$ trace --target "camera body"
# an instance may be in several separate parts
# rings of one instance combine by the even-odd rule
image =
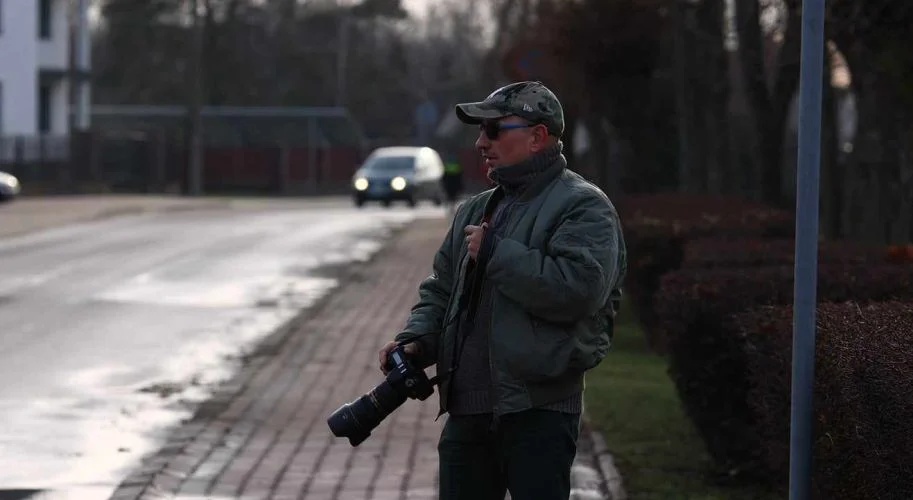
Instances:
[[[347,437],[352,446],[357,446],[369,437],[372,431],[385,418],[408,399],[425,400],[434,393],[434,385],[420,367],[415,366],[400,344],[389,353],[386,365],[388,369],[386,378],[372,390],[350,403],[343,404],[328,417],[327,423],[335,437]]]
[[[403,346],[397,345],[390,353],[388,357],[387,367],[389,370],[385,382],[395,387],[401,388],[407,398],[419,400],[423,401],[432,395],[434,391],[434,387],[423,370],[413,364],[408,356],[405,352]]]

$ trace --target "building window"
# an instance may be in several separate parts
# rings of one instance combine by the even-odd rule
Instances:
[[[52,34],[53,0],[39,0],[39,13],[38,20],[39,24],[38,29],[40,38],[44,40],[50,39]]]
[[[52,89],[50,85],[43,84],[39,87],[38,120],[38,126],[40,134],[49,133],[51,128]]]

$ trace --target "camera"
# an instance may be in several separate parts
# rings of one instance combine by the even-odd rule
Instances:
[[[369,437],[372,431],[385,418],[409,398],[413,399],[424,400],[433,394],[434,386],[422,369],[414,365],[404,351],[403,346],[398,345],[389,354],[386,365],[389,370],[385,380],[367,393],[350,403],[343,404],[328,417],[327,423],[334,436],[348,438],[352,447],[357,446]]]

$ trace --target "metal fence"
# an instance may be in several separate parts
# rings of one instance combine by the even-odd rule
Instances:
[[[0,170],[17,176],[24,185],[64,185],[69,183],[69,177],[73,174],[71,158],[71,138],[64,136],[40,135],[36,136],[0,136]]]
[[[337,108],[203,108],[203,190],[208,193],[305,194],[314,193],[344,193],[349,190],[352,175],[370,151],[381,143],[367,140],[347,111]],[[181,107],[155,106],[95,106],[91,132],[62,136],[0,136],[0,169],[20,177],[24,194],[117,192],[170,193],[184,192],[189,177],[185,114]],[[482,188],[487,184],[478,153],[469,145],[446,151],[445,156],[462,164],[467,185]]]
[[[16,175],[23,185],[23,195],[38,194],[100,192],[184,192],[187,177],[188,151],[184,139],[175,138],[168,130],[144,129],[124,129],[120,130],[98,130],[68,137],[0,136],[0,170]],[[360,148],[326,145],[315,147],[292,145],[207,145],[203,149],[203,173],[204,189],[211,193],[306,194],[320,192],[344,192],[366,152]]]
[[[263,194],[295,194],[341,192],[348,189],[351,177],[367,153],[367,144],[358,126],[343,108],[203,108],[203,181],[206,192],[251,192]],[[93,130],[64,137],[36,136],[0,136],[0,169],[20,177],[24,194],[114,191],[119,192],[184,192],[188,176],[188,155],[185,114],[181,107],[157,106],[98,106],[93,109]]]

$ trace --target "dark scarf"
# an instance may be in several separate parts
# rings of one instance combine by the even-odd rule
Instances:
[[[520,191],[539,175],[550,168],[562,155],[563,147],[562,141],[558,141],[555,145],[545,149],[527,159],[512,165],[508,165],[490,169],[488,176],[495,183],[503,187],[507,193],[514,193]]]

